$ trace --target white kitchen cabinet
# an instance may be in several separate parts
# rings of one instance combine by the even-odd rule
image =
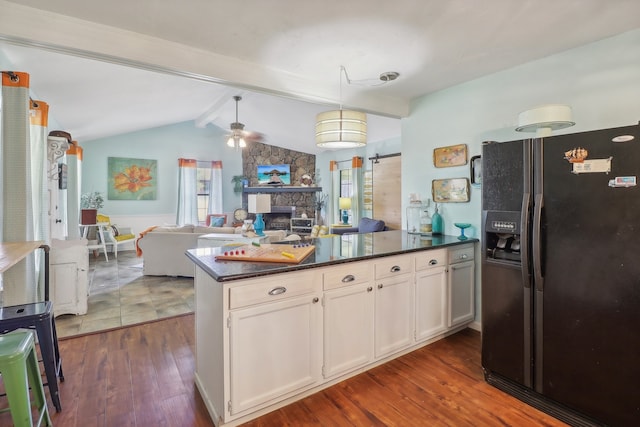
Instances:
[[[231,398],[230,411],[233,415],[320,381],[321,353],[321,308],[318,297],[314,295],[306,295],[301,297],[294,298],[234,311],[230,315],[230,357],[233,362],[230,367]]]
[[[447,306],[447,249],[443,249],[424,252],[415,256],[416,273],[415,278],[415,339],[419,342],[433,337],[445,331],[448,325]]]
[[[87,239],[67,240],[61,240],[53,239],[50,252],[50,297],[55,315],[68,314],[83,315],[87,313],[88,305],[88,274],[89,266],[87,244]]]
[[[228,409],[231,415],[238,414],[314,384],[321,380],[322,352],[322,308],[320,302],[320,280],[314,272],[292,273],[254,280],[246,280],[245,285],[229,288],[229,316],[227,321],[230,359],[229,374],[230,387]]]
[[[474,244],[470,244],[450,249],[449,253],[448,280],[448,299],[449,303],[448,312],[448,327],[454,327],[463,323],[473,321],[475,314],[474,288],[475,278],[474,249]]]
[[[456,331],[473,319],[473,301],[474,279],[473,257],[474,243],[455,244],[444,247],[327,265],[237,280],[216,280],[200,266],[196,269],[196,383],[205,403],[217,425],[238,425],[328,386]],[[198,258],[208,268],[225,270],[210,260],[204,247]]]
[[[323,375],[327,378],[346,372],[365,365],[373,360],[374,300],[373,283],[366,282],[324,292],[324,360]]]
[[[375,263],[375,308],[374,337],[375,359],[380,358],[407,347],[413,343],[414,320],[414,314],[413,260],[411,256],[403,255],[381,259]]]
[[[365,365],[373,360],[374,301],[372,265],[368,261],[341,266],[326,268],[323,273],[324,305],[324,357],[323,374],[325,378],[336,376]]]

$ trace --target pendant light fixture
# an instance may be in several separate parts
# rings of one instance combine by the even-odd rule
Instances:
[[[238,149],[246,147],[246,142],[244,138],[244,125],[238,121],[238,104],[240,100],[243,100],[241,96],[236,95],[233,98],[236,104],[236,121],[230,124],[231,133],[227,141],[227,146]]]
[[[570,106],[562,104],[548,104],[531,109],[520,113],[518,119],[518,126],[515,130],[519,132],[535,132],[537,137],[551,136],[552,131],[563,129],[575,125],[575,123],[572,119],[572,111]]]
[[[347,73],[343,65],[340,68],[340,105],[339,110],[334,110],[321,113],[316,116],[316,145],[321,148],[337,149],[361,147],[366,145],[367,139],[366,133],[367,129],[366,114],[361,112],[350,110],[343,110],[342,105],[342,75]]]

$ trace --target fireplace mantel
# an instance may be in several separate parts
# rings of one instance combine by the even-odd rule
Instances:
[[[323,187],[313,187],[291,186],[284,186],[280,187],[268,186],[261,186],[257,187],[243,187],[243,193],[267,193],[306,192],[321,192]]]

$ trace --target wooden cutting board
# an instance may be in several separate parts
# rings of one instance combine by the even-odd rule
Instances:
[[[315,246],[308,244],[294,244],[290,245],[280,244],[261,244],[259,247],[252,244],[234,247],[224,251],[221,255],[214,256],[216,260],[235,261],[260,262],[285,263],[297,264],[301,262],[308,256],[315,251]]]

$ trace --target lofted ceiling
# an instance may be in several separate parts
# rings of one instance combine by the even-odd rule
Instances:
[[[227,130],[236,115],[232,95],[242,94],[238,116],[248,129],[265,134],[267,143],[310,153],[320,153],[314,143],[315,114],[340,105],[369,112],[369,141],[373,142],[400,136],[399,118],[408,115],[410,100],[460,83],[640,27],[640,2],[634,0],[489,0],[478,2],[467,0],[398,0],[391,2],[360,0],[315,2],[287,0],[151,0],[92,2],[81,0],[0,0],[0,61],[3,55],[16,70],[30,72],[33,94],[50,104],[52,117],[79,142],[189,120],[201,127],[215,125]],[[378,76],[389,71],[399,72],[399,79],[383,84]],[[340,66],[345,66],[351,84],[340,73]],[[27,31],[24,22],[33,22],[37,30]]]

